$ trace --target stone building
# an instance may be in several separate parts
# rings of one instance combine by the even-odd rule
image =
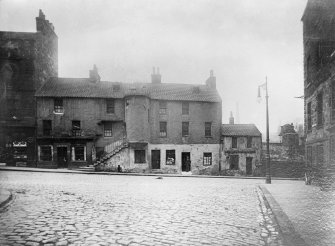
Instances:
[[[231,115],[230,124],[222,124],[221,141],[222,145],[221,149],[222,153],[222,173],[228,175],[236,174],[247,175],[253,175],[257,167],[261,165],[262,139],[261,133],[254,124],[234,124],[234,121]]]
[[[1,107],[0,114],[0,161],[4,161],[11,165],[23,165],[34,166],[36,161],[35,148],[36,115],[35,92],[49,77],[58,75],[58,39],[53,26],[45,17],[41,9],[39,15],[36,19],[36,26],[37,32],[14,32],[0,31],[0,103]]]
[[[210,174],[219,172],[220,148],[220,136],[222,101],[216,89],[216,79],[212,71],[205,85],[162,83],[159,71],[153,71],[151,83],[125,83],[101,81],[96,66],[90,72],[89,78],[52,78],[36,93],[37,109],[37,124],[38,166],[51,168],[64,167],[72,168],[98,163],[97,168],[114,171],[121,167],[123,171],[132,172],[149,172],[178,173],[189,171],[194,174]]]
[[[309,0],[302,18],[303,26],[304,58],[304,89],[305,111],[306,157],[307,165],[314,173],[324,175],[334,170],[335,166],[335,78],[334,80],[335,71],[335,1],[331,0]]]

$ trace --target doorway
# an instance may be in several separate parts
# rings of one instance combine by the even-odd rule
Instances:
[[[160,150],[151,150],[151,159],[152,169],[160,169]]]
[[[58,168],[66,168],[68,167],[67,156],[67,147],[57,147],[57,160]]]
[[[246,157],[246,173],[247,175],[251,175],[252,173],[252,157]]]
[[[182,152],[182,172],[187,172],[191,171],[191,165],[190,152]]]

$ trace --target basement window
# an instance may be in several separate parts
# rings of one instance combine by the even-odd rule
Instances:
[[[175,150],[166,150],[166,165],[175,165]]]
[[[146,163],[145,156],[145,150],[134,150],[135,163]]]

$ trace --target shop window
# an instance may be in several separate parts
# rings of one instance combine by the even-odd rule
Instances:
[[[232,137],[232,148],[237,148],[237,137]]]
[[[203,164],[204,166],[208,166],[212,165],[212,153],[210,153],[206,152],[208,153],[203,153]]]
[[[104,136],[107,137],[111,137],[112,135],[112,122],[105,122],[104,125]]]
[[[80,121],[75,120],[73,121],[72,122],[72,135],[75,136],[81,136],[81,125]]]
[[[40,161],[52,161],[52,146],[39,146],[40,148],[40,155],[39,157]]]
[[[159,113],[162,114],[167,114],[167,102],[165,101],[159,101]]]
[[[166,137],[167,135],[167,122],[160,122],[160,137]]]
[[[182,136],[184,137],[189,135],[189,122],[182,122]]]
[[[247,137],[247,148],[251,148],[252,146],[252,137]]]
[[[175,150],[166,150],[166,165],[175,165]]]
[[[111,114],[115,113],[115,104],[114,99],[106,99],[106,112],[107,114]]]
[[[63,99],[61,98],[55,98],[54,101],[54,112],[57,113],[62,113],[64,112],[63,103]]]
[[[76,161],[85,161],[86,159],[86,147],[84,146],[74,146],[73,149],[73,153],[74,151],[73,156],[74,157],[73,160]]]
[[[146,163],[145,154],[145,150],[134,150],[135,159],[135,163]]]
[[[51,135],[52,125],[52,121],[50,120],[43,120],[43,135],[45,136],[49,136]]]
[[[211,137],[211,129],[212,123],[210,122],[205,122],[205,137]]]
[[[189,113],[189,102],[182,102],[182,115],[188,115]]]

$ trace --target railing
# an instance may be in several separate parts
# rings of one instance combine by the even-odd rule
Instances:
[[[95,164],[96,165],[98,165],[104,162],[110,158],[122,149],[126,147],[127,147],[127,140],[125,136],[124,137],[109,144],[104,147],[104,151],[103,155],[99,158]]]

